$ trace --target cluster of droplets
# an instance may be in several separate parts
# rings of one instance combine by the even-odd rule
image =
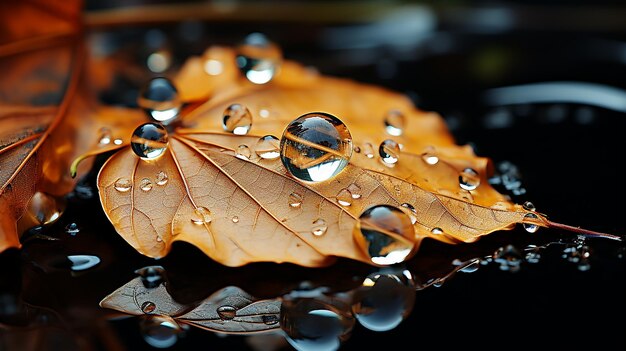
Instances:
[[[155,186],[164,186],[168,183],[169,177],[165,171],[158,171],[155,175],[153,179],[147,177],[141,178],[138,182],[138,187],[141,191],[146,192],[151,191]],[[120,177],[113,184],[116,191],[123,193],[129,192],[133,188],[133,184],[129,178],[124,177]]]

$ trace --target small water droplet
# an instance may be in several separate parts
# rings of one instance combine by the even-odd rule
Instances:
[[[471,168],[465,168],[459,175],[459,184],[462,189],[469,191],[475,190],[480,184],[480,178],[478,172]]]
[[[379,147],[379,153],[384,163],[391,165],[397,163],[400,153],[400,148],[397,142],[390,139],[387,139],[382,142]]]
[[[263,108],[259,110],[259,116],[263,118],[269,118],[270,116],[271,115],[269,110],[264,108]]]
[[[437,155],[435,148],[431,146],[430,146],[425,149],[421,156],[423,161],[428,164],[431,165],[435,165],[439,162],[439,158]]]
[[[156,304],[150,301],[146,301],[141,305],[141,309],[144,313],[149,314],[155,311],[156,309]]]
[[[359,146],[355,146],[354,145],[353,150],[355,153],[359,153],[361,152],[361,148]]]
[[[142,268],[135,271],[135,274],[138,274],[141,278],[141,280],[145,288],[150,289],[155,288],[161,285],[164,281],[165,270],[160,266],[147,266]]]
[[[532,202],[528,201],[525,201],[522,206],[525,210],[530,211],[536,211],[536,207],[535,206]]]
[[[309,113],[299,117],[291,122],[284,131],[280,145],[282,163],[293,176],[301,180],[318,182],[328,180],[342,171],[349,162],[352,152],[352,142],[350,133],[345,124],[336,117],[325,113]]]
[[[353,183],[347,187],[347,189],[350,193],[353,199],[360,199],[362,195],[361,194],[361,189],[357,184]]]
[[[248,108],[240,104],[232,104],[226,108],[223,114],[222,126],[224,131],[232,133],[238,135],[246,135],[251,128],[252,124],[252,116]]]
[[[218,316],[219,314],[220,319],[225,320],[231,320],[235,318],[237,310],[235,307],[227,305],[223,305],[225,306],[220,306],[217,310]]]
[[[317,219],[312,222],[311,233],[316,236],[321,236],[325,234],[328,228],[325,220],[320,218]]]
[[[113,136],[112,138],[112,133],[110,129],[105,127],[99,129],[99,144],[102,145],[107,145],[111,143]]]
[[[224,66],[222,62],[218,60],[214,59],[206,59],[204,63],[204,70],[208,75],[215,76],[220,75],[224,70]]]
[[[277,159],[280,155],[280,140],[276,137],[272,135],[267,135],[260,138],[257,142],[255,147],[255,151],[258,156],[264,159]]]
[[[271,314],[273,315],[263,315],[262,318],[263,323],[267,325],[274,325],[278,323],[279,321],[279,319],[277,315]]]
[[[66,233],[72,236],[74,236],[80,232],[80,230],[77,224],[73,222],[69,224],[65,227],[65,229]]]
[[[539,226],[535,224],[531,223],[522,223],[523,227],[527,232],[531,233],[535,233],[539,228]],[[534,219],[538,219],[538,217],[536,214],[532,213],[528,213],[523,217],[525,218]]]
[[[123,140],[119,138],[115,138],[117,139],[114,139],[113,143],[116,145],[121,145],[123,144]]]
[[[251,152],[249,147],[247,145],[243,145],[243,144],[238,146],[236,154],[236,157],[247,161],[248,160],[249,160],[251,156]]]
[[[352,195],[348,189],[342,189],[337,193],[336,198],[337,202],[341,205],[346,207],[351,205],[352,197]]]
[[[162,155],[166,151],[168,139],[167,132],[162,125],[155,123],[145,123],[135,129],[131,138],[131,148],[137,156],[145,160],[150,160],[155,159]]]
[[[402,207],[408,210],[410,219],[411,219],[412,224],[415,224],[417,221],[417,212],[414,206],[408,203],[402,203],[401,206]]]
[[[238,223],[239,221],[239,217],[237,216],[233,216],[232,218],[232,222],[234,223]]]
[[[71,271],[83,271],[92,268],[100,263],[101,259],[97,256],[91,255],[71,255],[66,257],[71,261]]]
[[[387,133],[393,136],[400,136],[403,132],[405,124],[405,116],[400,111],[396,110],[389,110],[386,115],[384,120],[385,128]]]
[[[431,229],[431,233],[436,235],[440,235],[444,233],[444,231],[442,229],[438,227],[435,227]]]
[[[130,180],[127,178],[119,178],[114,182],[114,187],[117,191],[122,192],[127,192],[132,188],[132,184]]]
[[[374,150],[374,146],[370,143],[368,142],[363,144],[363,152],[366,156],[368,158],[373,158],[375,154]]]
[[[159,171],[156,175],[155,180],[157,185],[159,186],[163,186],[167,184],[168,180],[168,175],[163,171]]]
[[[158,77],[150,80],[143,88],[140,92],[138,98],[138,104],[146,113],[153,120],[164,124],[168,124],[174,121],[178,118],[180,110],[182,106],[182,102],[179,97],[177,89],[169,79],[162,77]]]
[[[168,316],[160,315],[154,315],[150,314],[145,316],[140,322],[140,331],[143,337],[144,341],[153,347],[162,349],[172,347],[178,340],[178,336],[182,331],[181,327],[176,322],[174,319]]]
[[[472,273],[477,271],[480,267],[480,259],[475,259],[468,262],[465,262],[464,265],[459,271],[465,273]]]
[[[205,207],[197,207],[194,211],[193,216],[192,214],[191,220],[194,224],[201,225],[210,223],[212,220],[211,214],[210,210]]]
[[[297,193],[291,193],[289,196],[289,206],[294,208],[298,208],[301,206],[303,198],[301,197],[303,196]]]
[[[252,33],[246,37],[243,44],[238,46],[237,51],[236,63],[240,70],[249,81],[255,84],[265,84],[272,80],[279,68],[282,58],[282,54],[280,48],[269,40],[266,36],[260,33]]]
[[[358,244],[361,248],[370,258],[373,263],[380,265],[389,265],[399,263],[405,261],[413,252],[415,246],[413,240],[415,233],[410,217],[403,211],[395,207],[387,205],[376,205],[364,211],[359,218],[354,230],[354,236]]]
[[[151,182],[149,178],[143,178],[140,182],[140,189],[146,192],[150,191],[153,187],[153,183]]]

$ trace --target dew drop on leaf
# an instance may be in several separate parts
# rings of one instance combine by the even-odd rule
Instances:
[[[535,233],[539,228],[539,226],[535,224],[529,223],[522,223],[523,227],[527,232],[531,233]],[[534,219],[538,219],[538,217],[536,214],[532,213],[528,213],[523,217],[525,218]]]
[[[398,143],[390,139],[387,139],[382,142],[379,147],[379,154],[383,161],[387,164],[392,165],[398,162],[400,150]]]
[[[372,159],[375,155],[374,147],[371,143],[367,142],[363,144],[363,153],[367,156],[365,157]]]
[[[341,205],[346,207],[351,205],[352,199],[352,195],[348,189],[342,189],[337,193],[336,198],[337,202]]]
[[[205,207],[197,207],[192,215],[191,220],[194,224],[201,225],[210,223],[212,220],[211,214],[210,210]]]
[[[132,188],[132,184],[130,180],[127,178],[120,178],[115,181],[114,186],[115,189],[120,192],[127,192]]]
[[[299,208],[301,205],[303,200],[301,195],[297,193],[291,193],[289,196],[289,206],[293,208]]]
[[[478,172],[471,168],[465,168],[459,175],[459,184],[462,189],[469,191],[475,190],[480,184],[480,178]]]
[[[408,203],[402,203],[401,206],[402,207],[408,210],[410,219],[411,219],[411,223],[414,224],[417,222],[417,212],[414,206]]]
[[[243,145],[239,145],[236,152],[236,157],[245,160],[249,160],[251,156],[251,152],[248,146],[241,144]]]
[[[150,301],[146,301],[141,305],[141,309],[144,313],[148,314],[154,312],[156,309],[156,304]]]
[[[248,108],[240,104],[232,104],[224,110],[222,122],[222,126],[224,131],[238,135],[246,135],[250,130],[252,126],[252,116]]]
[[[239,217],[237,216],[233,216],[231,220],[232,220],[233,223],[238,223],[239,221]]]
[[[430,146],[425,149],[421,156],[423,161],[426,163],[430,165],[436,165],[439,161],[439,156],[438,158],[435,148],[432,146]]]
[[[237,309],[235,307],[227,305],[225,305],[217,308],[217,312],[221,320],[231,320],[235,318]]]
[[[536,211],[536,207],[535,206],[532,202],[528,201],[525,201],[522,206],[525,210],[530,211]]]
[[[386,113],[384,121],[385,127],[386,132],[390,135],[394,136],[398,136],[402,135],[405,124],[405,116],[400,111],[396,110],[391,110]]]
[[[108,128],[104,127],[99,129],[99,144],[102,145],[108,145],[112,142],[112,138],[113,139],[111,130]]]
[[[153,187],[153,183],[151,182],[149,178],[142,178],[140,182],[140,189],[145,192],[146,192],[150,191]]]
[[[163,171],[159,171],[156,175],[155,179],[156,183],[158,186],[162,186],[166,185],[168,181],[168,177],[167,173]]]
[[[131,138],[131,148],[136,155],[145,160],[150,160],[155,159],[162,155],[166,151],[168,139],[167,132],[162,125],[155,123],[145,123],[135,129]]]
[[[347,187],[347,189],[350,193],[352,198],[354,199],[358,199],[361,198],[361,189],[357,184],[353,183]]]
[[[255,151],[258,156],[264,159],[277,159],[280,155],[280,140],[276,137],[272,135],[267,135],[260,138],[257,142],[255,146]]]
[[[152,120],[165,124],[169,124],[178,118],[182,103],[179,97],[177,89],[171,81],[164,77],[158,77],[150,80],[141,90],[138,97],[138,104]]]
[[[279,47],[273,43],[264,35],[260,33],[252,33],[246,37],[243,43],[237,47],[237,52],[236,63],[243,75],[251,82],[255,84],[265,84],[271,81],[276,74],[282,59],[282,53]]]
[[[288,125],[283,134],[280,145],[281,160],[289,172],[295,177],[301,180],[318,182],[327,180],[333,177],[343,170],[348,163],[352,154],[352,139],[347,127],[343,122],[336,117],[325,113],[309,113],[295,119]]]
[[[431,233],[436,235],[440,235],[444,233],[444,231],[442,229],[438,227],[435,227],[431,229]]]
[[[319,219],[314,220],[312,223],[311,231],[313,235],[317,236],[321,236],[325,234],[328,228],[325,220],[323,219]]]

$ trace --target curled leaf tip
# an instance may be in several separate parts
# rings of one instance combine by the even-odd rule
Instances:
[[[70,174],[72,178],[76,177],[78,171],[78,167],[82,161],[90,157],[92,157],[111,151],[119,149],[127,145],[122,143],[122,145],[118,145],[104,149],[94,150],[88,152],[74,159],[70,166]]]

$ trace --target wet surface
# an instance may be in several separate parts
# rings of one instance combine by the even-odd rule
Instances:
[[[423,243],[417,255],[404,265],[383,270],[341,259],[330,268],[308,269],[291,265],[257,264],[231,269],[213,262],[191,245],[177,242],[169,256],[157,261],[139,255],[114,232],[98,202],[94,171],[66,199],[66,211],[53,225],[31,229],[22,236],[23,248],[0,254],[0,350],[147,350],[166,347],[173,349],[328,349],[357,350],[374,346],[449,349],[536,348],[624,350],[624,243],[598,239],[584,239],[557,229],[524,230],[521,225],[512,231],[494,233],[475,243],[453,246],[429,241]],[[624,146],[625,114],[602,101],[571,102],[557,96],[551,101],[500,104],[488,99],[496,88],[538,82],[577,81],[624,89],[625,65],[597,45],[616,45],[615,34],[524,30],[478,34],[444,26],[446,22],[425,40],[399,51],[393,42],[385,42],[376,48],[339,48],[324,44],[325,34],[339,29],[310,25],[286,33],[287,24],[263,26],[273,40],[281,44],[284,55],[317,67],[322,72],[374,83],[407,93],[420,108],[441,112],[459,143],[471,143],[478,155],[493,158],[496,172],[490,183],[518,203],[530,202],[554,221],[620,235],[624,234]],[[260,26],[223,24],[213,27],[200,21],[157,28],[121,28],[89,36],[105,52],[124,51],[148,78],[155,53],[168,52],[174,69],[187,55],[201,53],[213,40],[233,45]],[[115,85],[101,99],[135,107],[139,83],[122,75],[114,77]],[[472,187],[471,170],[466,170],[458,180]],[[274,333],[225,336],[224,332],[247,333],[264,329]],[[107,296],[117,299],[104,309],[99,304]],[[299,206],[298,194],[292,194],[290,206]],[[180,33],[196,39],[184,42]],[[389,125],[399,124],[397,117]]]

